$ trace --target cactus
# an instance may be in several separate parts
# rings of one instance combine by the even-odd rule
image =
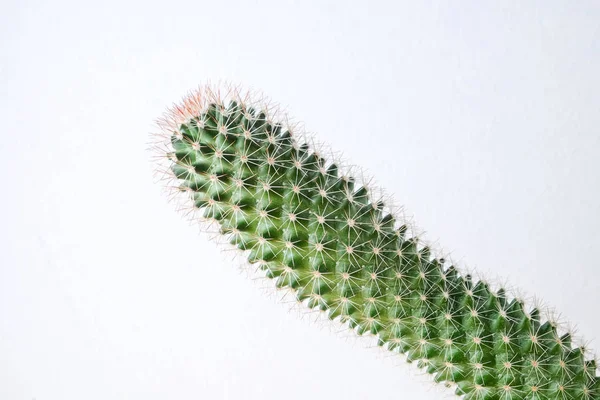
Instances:
[[[307,309],[318,309],[330,319],[343,323],[359,335],[374,334],[379,345],[392,352],[400,353],[433,376],[434,380],[453,387],[457,395],[472,399],[600,399],[600,385],[595,362],[584,346],[577,345],[568,331],[538,308],[531,307],[502,288],[494,288],[483,279],[477,279],[436,255],[385,203],[374,195],[374,189],[343,172],[338,164],[322,156],[284,116],[278,116],[272,106],[234,88],[218,89],[207,85],[191,93],[178,105],[169,110],[159,122],[161,130],[157,144],[163,172],[172,178],[172,187],[189,201],[190,208],[203,214],[202,219],[218,224],[220,234],[236,247],[279,288],[289,289]]]

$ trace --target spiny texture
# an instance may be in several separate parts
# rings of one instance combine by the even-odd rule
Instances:
[[[307,307],[321,310],[330,318],[345,323],[360,335],[368,333],[376,335],[379,344],[394,352],[402,353],[441,382],[455,386],[456,393],[468,399],[600,399],[600,385],[594,361],[586,359],[584,348],[573,346],[570,333],[561,333],[556,323],[546,320],[536,308],[528,310],[524,303],[511,297],[503,290],[492,290],[487,284],[459,271],[443,259],[432,257],[429,248],[407,233],[409,229],[388,212],[381,201],[372,201],[368,188],[341,174],[336,164],[322,157],[305,144],[301,144],[284,124],[269,119],[268,111],[249,106],[238,96],[226,101],[208,91],[199,90],[173,111],[174,119],[166,125],[169,138],[167,155],[179,189],[185,192],[205,217],[218,222],[222,235],[246,254],[249,262],[258,265],[280,288],[289,287]]]

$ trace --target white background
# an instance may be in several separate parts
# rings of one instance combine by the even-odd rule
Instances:
[[[224,79],[264,91],[328,144],[371,172],[415,218],[418,224],[465,265],[504,279],[555,307],[589,339],[600,337],[598,268],[600,257],[600,5],[597,1],[463,2],[340,1],[336,2],[149,1],[43,2],[3,1],[0,14],[0,183],[0,398],[9,400],[132,399],[440,399],[442,394],[414,377],[400,360],[387,358],[301,319],[267,296],[234,268],[213,243],[207,242],[175,212],[153,179],[147,144],[154,120],[173,102],[206,79]]]

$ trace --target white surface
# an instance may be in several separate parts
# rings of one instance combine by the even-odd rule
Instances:
[[[440,393],[412,378],[405,368],[301,320],[264,295],[176,214],[153,182],[146,143],[154,121],[169,104],[206,79],[226,79],[263,90],[337,150],[367,169],[416,217],[416,222],[471,267],[503,277],[561,310],[586,338],[599,338],[600,182],[600,9],[597,2],[496,2],[496,7],[475,2],[290,2],[147,1],[50,2],[4,1],[0,18],[1,211],[0,215],[0,398],[9,400],[132,399],[440,399]]]

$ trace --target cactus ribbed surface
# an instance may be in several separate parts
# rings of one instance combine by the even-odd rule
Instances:
[[[161,126],[168,139],[165,152],[180,191],[184,192],[205,217],[218,222],[222,235],[246,254],[249,262],[260,266],[277,287],[288,287],[309,308],[322,310],[330,318],[345,323],[360,335],[368,333],[376,335],[379,344],[393,352],[402,353],[435,377],[436,381],[454,385],[457,394],[469,399],[600,399],[600,385],[595,362],[587,357],[584,348],[573,345],[571,336],[536,308],[530,308],[501,289],[495,290],[485,283],[462,273],[443,259],[437,258],[379,201],[373,200],[369,188],[340,173],[336,163],[325,159],[297,138],[282,121],[272,120],[269,112],[234,91],[223,98],[209,88],[201,88],[172,110]]]

